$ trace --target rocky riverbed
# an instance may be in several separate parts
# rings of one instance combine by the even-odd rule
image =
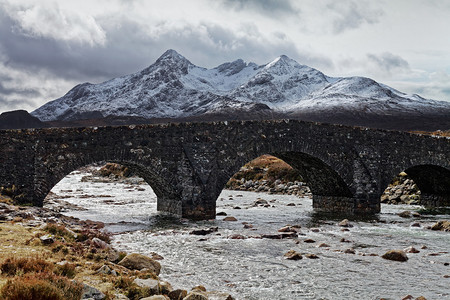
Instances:
[[[107,229],[113,232],[112,245],[120,251],[140,253],[150,257],[155,253],[163,257],[159,279],[170,282],[175,289],[195,286],[201,283],[209,290],[223,290],[238,299],[401,299],[415,299],[422,296],[428,299],[444,299],[450,297],[448,286],[450,274],[449,261],[448,215],[433,215],[419,206],[409,205],[382,205],[382,213],[376,218],[365,220],[347,220],[323,218],[311,212],[311,198],[255,192],[224,190],[217,202],[217,220],[194,222],[172,218],[156,213],[156,197],[151,193],[151,188],[143,183],[135,184],[126,183],[109,174],[111,182],[106,185],[92,175],[76,173],[69,176],[53,189],[57,199],[60,195],[64,201],[84,209],[64,209],[64,214],[104,222]]]

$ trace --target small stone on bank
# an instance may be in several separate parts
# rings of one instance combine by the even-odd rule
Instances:
[[[134,253],[130,253],[132,254],[129,254],[118,263],[118,265],[120,265],[131,270],[143,270],[141,269],[147,268],[151,271],[157,275],[159,275],[161,267],[160,263],[157,261],[149,257],[140,254]]]
[[[353,227],[353,225],[351,225],[348,219],[346,219],[342,220],[342,221],[338,223],[338,226],[345,227]]]
[[[238,220],[234,217],[230,216],[226,217],[222,220],[225,221],[236,221]]]

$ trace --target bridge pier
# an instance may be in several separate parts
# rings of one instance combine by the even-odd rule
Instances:
[[[313,195],[313,207],[315,211],[328,213],[348,215],[362,215],[375,214],[380,212],[380,199],[374,198],[370,200],[350,197],[329,196]]]

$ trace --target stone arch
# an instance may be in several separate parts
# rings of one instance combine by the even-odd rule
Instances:
[[[349,187],[343,178],[330,164],[319,157],[298,151],[274,152],[270,152],[253,155],[244,155],[235,160],[233,164],[229,164],[220,175],[218,179],[217,189],[214,194],[214,199],[217,199],[228,181],[243,165],[264,154],[268,154],[279,158],[298,171],[310,189],[313,195],[313,206],[320,210],[325,203],[325,206],[333,205],[332,211],[337,207],[341,207],[342,211],[346,211],[349,206],[354,209],[354,201],[348,199],[352,199],[353,195]]]
[[[85,166],[97,163],[116,163],[127,167],[145,181],[153,190],[157,197],[157,202],[158,210],[164,200],[168,198],[176,198],[176,195],[171,186],[167,184],[163,178],[154,172],[148,167],[140,164],[134,161],[114,159],[107,159],[91,160],[87,161],[82,159],[73,159],[59,165],[58,167],[40,171],[46,173],[46,176],[41,176],[39,179],[35,180],[35,202],[42,206],[44,199],[55,185],[72,172]]]

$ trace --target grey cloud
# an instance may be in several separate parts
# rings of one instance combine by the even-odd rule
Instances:
[[[371,6],[372,2],[359,0],[357,1],[334,1],[328,4],[327,8],[332,11],[337,15],[333,22],[333,32],[336,34],[343,32],[350,29],[354,29],[358,28],[364,24],[371,24],[378,23],[381,17],[385,13],[380,9],[372,8]]]
[[[21,97],[9,99],[4,98],[2,94],[0,92],[0,113],[6,111],[14,110],[19,109],[26,109],[26,110],[31,108],[35,105],[32,100],[24,99]]]
[[[379,55],[371,54],[367,54],[367,57],[369,61],[373,63],[377,66],[382,70],[388,73],[390,73],[394,71],[395,70],[399,71],[400,70],[406,70],[410,69],[409,64],[406,60],[399,56],[388,52],[386,52]]]
[[[0,83],[0,95],[8,96],[11,95],[15,95],[19,94],[23,96],[32,97],[36,97],[41,96],[41,93],[37,90],[32,89],[28,88],[23,88],[19,89],[15,88],[5,87],[3,83],[1,81]]]
[[[122,20],[119,27],[102,25],[107,34],[107,40],[104,46],[85,47],[81,45],[50,39],[26,36],[14,33],[10,28],[14,27],[14,21],[3,16],[0,21],[0,38],[1,48],[8,59],[8,64],[16,68],[30,70],[44,69],[56,76],[71,80],[88,81],[94,81],[103,80],[137,71],[153,63],[159,55],[169,48],[175,49],[201,66],[211,66],[225,61],[241,58],[262,63],[267,62],[282,54],[302,59],[305,64],[311,63],[317,66],[329,65],[330,61],[316,56],[311,53],[303,54],[298,51],[293,43],[284,38],[275,43],[261,39],[257,28],[251,28],[251,24],[238,35],[230,29],[214,24],[202,23],[198,26],[186,25],[182,28],[175,29],[165,28],[159,36],[149,36],[139,24],[131,20]],[[163,23],[155,26],[168,26]]]
[[[294,15],[299,13],[300,11],[292,5],[291,0],[221,0],[225,7],[229,7],[236,10],[244,10],[249,9],[265,15],[273,17],[277,17],[281,15]]]
[[[142,25],[133,20],[122,17],[112,22],[106,17],[95,20],[102,26],[107,38],[104,44],[88,47],[75,43],[48,38],[24,35],[11,29],[17,24],[0,10],[0,57],[7,58],[0,62],[12,69],[29,74],[46,74],[42,80],[50,81],[60,79],[70,82],[99,82],[138,71],[150,65],[166,50],[171,48],[176,50],[196,64],[203,67],[212,67],[224,62],[240,58],[260,64],[267,63],[281,54],[287,55],[303,64],[318,68],[331,66],[331,61],[324,57],[297,49],[294,43],[282,34],[274,33],[270,40],[263,38],[257,27],[251,24],[243,24],[239,33],[220,25],[203,22],[195,26],[187,23],[184,27],[173,29],[166,23],[154,24],[153,28],[159,35],[150,35]],[[4,83],[0,89],[0,96],[4,99],[1,106],[8,105],[16,108],[20,103],[33,107],[33,101],[42,106],[43,99],[49,96],[45,88],[22,90],[12,89]],[[26,83],[26,77],[13,79]],[[275,3],[272,1],[267,1],[267,5]]]

